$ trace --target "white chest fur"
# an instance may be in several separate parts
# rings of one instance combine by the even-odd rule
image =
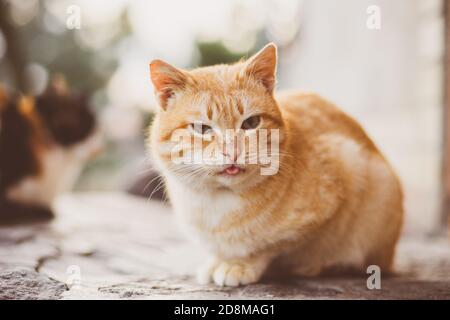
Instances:
[[[9,189],[6,196],[11,200],[29,204],[41,205],[46,207],[50,206],[57,195],[72,188],[82,169],[87,160],[100,151],[103,145],[102,135],[96,130],[88,139],[76,145],[69,148],[64,148],[55,146],[45,151],[40,158],[42,170],[39,175],[25,178]]]
[[[39,175],[25,178],[7,191],[8,199],[28,204],[35,204],[45,206],[50,206],[52,202],[58,194],[71,188],[82,168],[83,161],[77,157],[74,157],[73,152],[60,148],[54,148],[47,151],[42,155],[41,162],[41,171]]]
[[[168,177],[167,182],[171,200],[174,209],[180,223],[180,227],[191,237],[200,242],[203,246],[212,247],[216,246],[217,237],[207,231],[219,227],[227,216],[236,212],[243,207],[243,200],[237,195],[227,191],[211,193],[207,192],[198,192],[188,188],[176,181]]]
[[[213,193],[205,192],[198,192],[185,187],[178,182],[171,181],[169,177],[168,181],[168,185],[174,208],[178,216],[189,223],[200,224],[208,228],[214,228],[220,225],[225,216],[241,208],[242,202],[239,196],[229,192],[217,192]]]
[[[181,228],[194,240],[214,254],[223,257],[240,257],[248,256],[278,241],[291,238],[296,231],[294,228],[291,232],[282,232],[280,225],[270,223],[270,216],[275,209],[275,204],[268,206],[251,219],[246,219],[245,209],[249,205],[240,196],[228,191],[209,193],[211,192],[197,192],[168,177],[167,182],[171,200]],[[230,221],[238,222],[237,224],[229,225]],[[288,214],[287,219],[292,216]]]

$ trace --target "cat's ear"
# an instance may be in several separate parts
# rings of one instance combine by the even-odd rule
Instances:
[[[179,69],[174,67],[167,63],[161,60],[153,60],[150,64],[150,73],[152,82],[155,89],[155,93],[159,101],[161,108],[165,110],[167,109],[167,104],[168,100],[172,97],[175,92],[184,88],[188,79],[187,73]]]
[[[35,103],[33,98],[28,96],[21,96],[19,99],[18,103],[18,107],[20,112],[25,115],[29,115],[33,113],[35,109]]]
[[[250,58],[245,62],[245,73],[247,77],[251,77],[261,82],[267,89],[272,94],[276,84],[277,53],[277,48],[274,43],[270,43]]]

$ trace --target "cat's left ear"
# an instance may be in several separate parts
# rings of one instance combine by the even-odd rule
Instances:
[[[246,76],[254,78],[262,83],[267,89],[272,94],[276,84],[277,53],[277,48],[274,43],[270,43],[267,45],[257,53],[246,61],[245,72]]]
[[[161,60],[153,60],[150,64],[150,69],[151,79],[155,89],[155,93],[159,100],[159,104],[163,110],[167,109],[168,100],[173,96],[175,92],[184,88],[188,79],[187,73]]]
[[[35,109],[35,102],[33,98],[29,96],[21,96],[19,99],[18,104],[19,110],[22,114],[27,115],[29,115],[33,113]]]

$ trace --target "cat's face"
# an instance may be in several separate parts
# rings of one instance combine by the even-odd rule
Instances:
[[[63,94],[54,90],[53,89],[36,98],[36,108],[46,128],[49,130],[54,141],[61,146],[68,147],[79,143],[85,140],[94,133],[96,123],[94,115],[89,106],[86,97],[66,94]]]
[[[36,98],[32,97],[0,97],[0,154],[0,169],[3,173],[0,183],[0,191],[5,190],[16,200],[29,202],[34,204],[49,205],[58,193],[71,187],[87,161],[95,156],[102,149],[102,138],[96,127],[95,115],[90,109],[86,99],[51,87],[44,94]]]
[[[276,47],[269,45],[247,61],[232,65],[220,65],[188,71],[179,70],[159,60],[151,62],[151,74],[161,108],[156,118],[152,133],[152,151],[160,166],[182,181],[196,188],[229,188],[238,189],[257,184],[267,177],[260,169],[270,165],[265,161],[259,161],[263,145],[269,156],[276,156],[272,145],[282,143],[284,127],[280,111],[273,97],[273,90],[275,83],[276,59]]]

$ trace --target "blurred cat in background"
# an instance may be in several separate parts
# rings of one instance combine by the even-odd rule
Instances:
[[[52,203],[56,196],[62,192],[71,188],[81,172],[83,165],[101,149],[101,139],[96,127],[96,120],[88,104],[87,97],[74,95],[68,92],[64,79],[59,75],[53,81],[45,93],[37,97],[23,97],[13,96],[9,97],[5,90],[0,88],[0,224],[5,224],[37,220],[45,220],[53,218]]]
[[[275,45],[271,44],[249,59],[232,65],[218,65],[186,71],[176,68],[160,60],[154,60],[150,65],[151,77],[160,106],[151,129],[150,138],[151,154],[165,179],[170,200],[179,219],[193,237],[209,250],[212,259],[198,272],[198,280],[202,283],[213,282],[221,286],[235,286],[257,282],[271,265],[304,276],[315,276],[331,270],[350,269],[365,273],[368,265],[378,265],[384,273],[391,270],[396,244],[401,230],[403,214],[403,199],[401,185],[393,169],[358,123],[329,102],[315,94],[296,92],[274,94],[276,79],[277,52]],[[244,164],[237,162],[241,152],[245,159],[252,158],[251,150],[237,142],[220,146],[227,163],[217,165],[206,163],[174,162],[174,149],[177,155],[197,155],[218,142],[221,133],[230,129],[249,136],[263,130],[278,130],[279,158],[279,169],[274,175],[261,175],[262,164]],[[187,143],[176,150],[173,138],[181,129],[191,133]]]

